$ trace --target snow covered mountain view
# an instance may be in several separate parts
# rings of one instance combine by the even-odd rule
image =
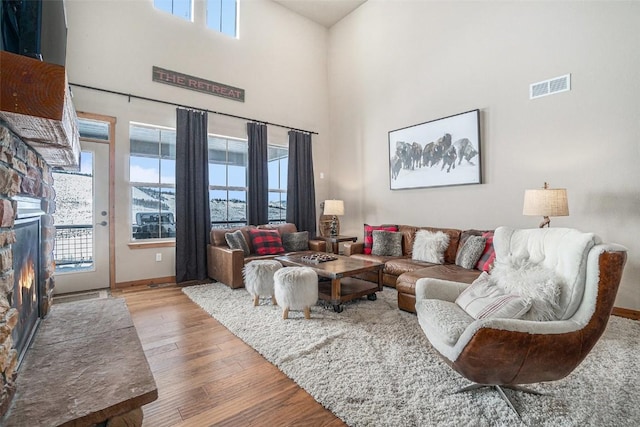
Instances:
[[[56,212],[53,214],[56,225],[89,225],[93,223],[92,201],[93,197],[92,192],[92,179],[91,175],[61,172],[54,172],[54,187],[56,194]]]
[[[54,217],[56,225],[89,225],[93,224],[92,199],[92,175],[61,171],[54,173],[54,186],[56,193],[56,210]],[[175,214],[175,189],[159,189],[155,187],[132,187],[131,192],[132,205],[131,214],[132,234],[137,224],[136,213],[171,213]],[[242,225],[242,222],[246,222],[246,202],[242,200],[233,200],[210,199],[211,223],[222,222],[219,227],[227,227],[226,221],[242,221],[233,225]],[[284,220],[286,216],[286,202],[273,201],[269,205],[269,218],[276,220]]]

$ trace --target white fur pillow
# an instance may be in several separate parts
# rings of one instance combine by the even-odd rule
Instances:
[[[512,293],[531,301],[531,308],[522,318],[527,320],[544,321],[558,319],[559,304],[561,289],[561,279],[554,271],[537,264],[532,263],[525,259],[519,259],[511,257],[501,260],[497,260],[491,272],[489,282],[500,288],[506,293]]]
[[[420,230],[416,232],[412,253],[412,260],[423,261],[438,264],[444,264],[444,254],[449,244],[449,236],[445,233],[441,231],[435,232],[436,233],[426,230]]]

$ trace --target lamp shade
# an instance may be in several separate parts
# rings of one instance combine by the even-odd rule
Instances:
[[[324,215],[344,215],[344,202],[341,200],[325,200],[324,205]]]
[[[539,189],[525,190],[523,211],[523,215],[542,216],[548,217],[555,216],[569,216],[567,193],[565,189],[552,189],[546,188],[544,189]]]

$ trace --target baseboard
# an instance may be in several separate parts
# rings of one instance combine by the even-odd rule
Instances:
[[[612,313],[614,315],[631,319],[636,320],[640,320],[640,311],[623,308],[614,307]]]
[[[175,284],[175,276],[165,276],[167,277],[162,277],[147,279],[137,280],[125,282],[118,282],[114,285],[116,289],[128,289],[128,288],[144,286],[151,287],[157,287],[168,284],[173,285]]]

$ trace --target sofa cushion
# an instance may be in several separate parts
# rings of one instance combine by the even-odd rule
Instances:
[[[469,236],[462,245],[456,256],[456,264],[464,268],[473,269],[477,263],[484,250],[487,239],[480,236]]]
[[[363,254],[371,254],[372,250],[373,242],[373,236],[372,234],[374,230],[394,231],[398,231],[398,225],[388,225],[372,226],[368,224],[364,224],[364,245]]]
[[[356,254],[350,255],[350,258],[358,259],[366,261],[382,263],[386,265],[389,262],[394,261],[398,258],[397,257],[387,256],[382,256],[370,254],[367,255],[358,253],[359,254]]]
[[[299,232],[287,233],[282,234],[282,243],[285,251],[289,252],[304,251],[309,250],[309,242],[308,231],[303,231]]]
[[[413,246],[412,259],[419,261],[423,261],[438,264],[444,264],[444,253],[449,244],[449,236],[441,231],[433,232],[426,230],[418,230],[415,239]]]
[[[258,229],[277,230],[281,236],[286,233],[293,233],[298,231],[296,225],[292,223],[281,223],[279,224],[265,224],[256,226]]]
[[[482,273],[474,269],[465,269],[454,264],[444,264],[442,265],[435,265],[425,268],[404,273],[397,278],[396,287],[399,293],[403,293],[415,295],[415,284],[418,279],[423,278],[432,278],[467,283],[471,283]]]
[[[395,259],[388,260],[385,264],[384,272],[390,274],[398,276],[407,272],[423,269],[427,267],[439,265],[422,261],[417,261],[410,258],[399,258]]]
[[[532,305],[530,299],[506,292],[491,283],[488,273],[484,272],[474,282],[461,293],[455,301],[465,312],[476,319],[491,318],[511,318],[515,319],[520,318],[528,312]]]
[[[252,225],[251,226],[237,227],[236,228],[222,229],[212,228],[210,232],[210,244],[213,246],[228,246],[225,237],[226,233],[233,232],[239,230],[244,234],[245,240],[249,246],[250,252],[252,252],[252,249],[250,241],[250,237],[248,231],[250,229],[257,228]]]
[[[402,256],[402,234],[397,232],[380,230],[374,230],[372,233],[373,238],[372,253],[373,255],[388,256]]]
[[[496,256],[493,244],[494,232],[489,231],[482,234],[482,235],[486,240],[485,244],[485,248],[482,254],[475,267],[477,270],[489,272],[491,269],[495,260]]]
[[[261,255],[269,255],[283,253],[285,252],[279,232],[277,230],[259,229],[250,229],[249,232],[251,243],[256,254]]]
[[[241,230],[237,230],[233,232],[229,232],[225,234],[225,239],[230,249],[239,249],[243,250],[245,258],[250,254],[250,250],[247,242]]]

